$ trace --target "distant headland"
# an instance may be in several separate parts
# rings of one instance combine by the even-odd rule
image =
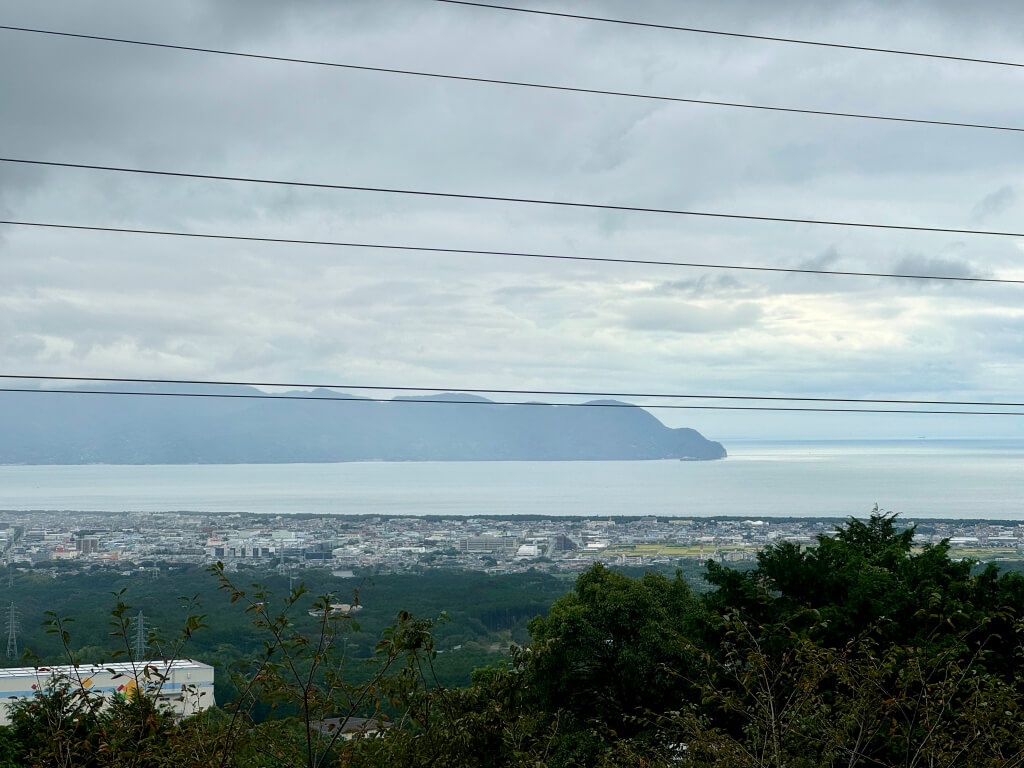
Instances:
[[[215,392],[228,398],[11,393],[0,401],[0,464],[224,464],[376,461],[559,461],[680,459],[697,461],[726,458],[726,448],[689,428],[668,428],[643,408],[611,400],[590,401],[592,406],[535,403],[531,405],[496,403],[474,395],[452,393],[428,396],[402,397],[382,402],[330,390],[279,393],[280,400],[246,398],[264,393],[248,387],[211,388],[175,386],[172,391],[154,385],[132,389],[156,395],[185,392],[197,395]],[[304,396],[318,399],[309,403],[293,398]]]

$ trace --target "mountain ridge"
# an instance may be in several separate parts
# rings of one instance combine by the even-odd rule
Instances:
[[[725,448],[689,428],[671,429],[639,406],[604,400],[589,403],[616,407],[581,407],[563,404],[513,405],[457,392],[397,397],[386,402],[334,390],[276,392],[266,399],[249,399],[268,394],[247,386],[224,387],[133,385],[130,391],[149,393],[149,397],[26,393],[6,393],[0,400],[0,464],[185,464],[310,463],[357,461],[494,461],[641,460],[664,459],[708,460],[726,457]],[[337,403],[283,399],[303,396],[337,399]],[[218,394],[223,398],[171,397],[171,392],[191,395]],[[108,385],[89,390],[124,391]]]

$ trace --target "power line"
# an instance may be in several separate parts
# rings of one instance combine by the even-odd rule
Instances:
[[[4,25],[0,25],[0,30],[12,31],[88,40],[272,61],[321,66],[351,70],[402,75],[481,84],[498,85],[563,92],[620,97],[652,101],[723,107],[796,114],[860,119],[901,123],[1014,132],[1024,132],[1022,127],[955,121],[798,108],[680,97],[512,80],[501,79],[323,61],[163,43]]]
[[[252,242],[356,248],[454,254],[483,255],[558,260],[696,268],[854,277],[867,277],[985,283],[1024,284],[1024,280],[959,276],[948,276],[831,270],[714,264],[606,257],[583,256],[530,252],[450,248],[372,243],[283,238],[108,227],[7,220],[0,220],[0,225],[115,233]]]
[[[511,401],[431,399],[399,399],[335,396],[303,396],[260,394],[166,392],[127,391],[111,390],[47,390],[20,388],[0,388],[0,392],[40,394],[132,396],[153,397],[210,398],[291,401],[327,401],[331,402],[437,404],[454,405],[512,406],[559,408],[625,408],[687,410],[812,412],[897,414],[1001,416],[1024,416],[1024,411],[934,410],[807,407],[694,405],[658,404],[641,406],[625,403],[591,402],[585,403],[550,403]]]
[[[325,183],[292,181],[221,175],[132,168],[18,158],[0,157],[0,162],[166,177],[224,181],[306,188],[396,194],[425,197],[552,206],[558,207],[640,213],[646,213],[741,220],[903,231],[927,232],[962,235],[976,235],[1023,238],[1024,232],[961,229],[944,227],[903,225],[789,217],[783,217],[606,204],[488,195]]]
[[[129,378],[40,375],[0,374],[0,380],[21,380],[110,383],[264,387],[285,388],[366,390],[373,391],[431,392],[456,392],[462,394],[485,394],[595,397],[606,398],[683,399],[843,403],[870,403],[916,405],[1013,407],[1024,408],[1024,402],[887,399],[745,395],[725,395],[662,393],[505,389],[450,387],[386,386],[373,385],[300,383],[153,378]]]
[[[516,7],[463,0],[435,0],[443,3],[489,9],[511,11],[527,14],[606,23],[670,31],[676,31],[716,36],[830,48],[916,57],[1019,68],[1024,67],[1024,63],[1009,61],[969,57],[891,48],[865,46],[745,33],[645,22],[630,20]]]

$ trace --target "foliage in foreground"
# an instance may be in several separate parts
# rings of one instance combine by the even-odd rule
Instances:
[[[952,766],[1006,768],[1024,765],[1024,680],[1018,674],[1024,650],[1024,577],[953,560],[946,545],[912,549],[913,530],[899,531],[892,516],[876,512],[866,521],[853,520],[809,549],[782,541],[761,551],[756,568],[741,572],[710,563],[706,577],[715,590],[695,596],[682,579],[650,574],[636,580],[596,565],[579,577],[573,590],[530,624],[531,642],[513,649],[505,666],[478,670],[467,688],[446,687],[437,679],[431,624],[404,613],[383,633],[374,659],[354,671],[343,649],[355,615],[330,612],[330,596],[316,602],[317,631],[299,632],[293,617],[304,595],[299,589],[277,602],[260,588],[240,589],[220,568],[215,574],[232,602],[241,606],[266,639],[263,650],[235,666],[236,701],[177,725],[145,700],[118,702],[114,707],[91,707],[72,685],[52,689],[17,707],[12,728],[0,730],[0,765],[151,766],[480,766],[694,766],[729,768],[847,766]],[[347,740],[324,720],[360,716],[388,727],[379,735]],[[123,617],[114,630],[127,635]]]

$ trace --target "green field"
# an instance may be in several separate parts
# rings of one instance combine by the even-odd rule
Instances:
[[[693,558],[719,556],[728,553],[755,553],[761,548],[754,545],[707,545],[703,547],[696,545],[645,544],[634,545],[614,545],[605,550],[606,555],[616,555],[654,557],[664,556],[671,557],[686,557]]]
[[[949,552],[950,556],[955,559],[964,558],[971,558],[984,561],[989,561],[997,559],[1002,560],[1024,560],[1024,553],[1016,548],[976,547],[952,547]]]

